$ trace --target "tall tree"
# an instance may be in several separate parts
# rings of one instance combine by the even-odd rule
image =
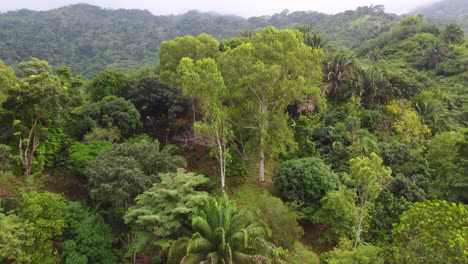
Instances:
[[[356,188],[359,207],[358,224],[355,230],[355,235],[354,248],[356,248],[360,241],[364,223],[370,203],[376,199],[386,184],[392,179],[391,174],[391,169],[384,166],[381,158],[376,153],[371,153],[369,157],[358,157],[350,160],[350,174],[344,176],[346,182]]]
[[[265,182],[265,152],[278,152],[287,145],[294,145],[292,133],[287,123],[286,107],[297,100],[311,98],[318,108],[322,107],[324,102],[319,89],[314,85],[319,81],[321,74],[320,65],[323,51],[317,49],[313,49],[304,44],[300,32],[290,30],[280,31],[270,27],[256,34],[237,47],[223,53],[219,60],[220,68],[227,86],[231,92],[231,101],[233,108],[233,118],[240,131],[251,134],[251,140],[259,154],[259,182]]]
[[[197,122],[194,124],[197,135],[204,138],[209,146],[214,147],[219,165],[219,169],[221,178],[221,189],[224,194],[225,188],[225,182],[226,168],[229,156],[228,144],[231,138],[232,133],[228,109],[224,102],[227,100],[228,92],[220,72],[215,61],[210,58],[199,60],[194,63],[190,58],[183,58],[178,68],[180,85],[185,95],[194,98],[203,113],[203,122]]]
[[[52,77],[47,62],[33,58],[30,62],[21,63],[20,68],[24,77],[14,86],[9,89],[9,94],[3,106],[13,117],[16,130],[15,135],[19,136],[18,150],[19,148],[19,157],[26,176],[31,175],[33,164],[33,160],[38,147],[45,139],[47,135],[47,128],[55,122],[59,120],[62,106],[65,101],[65,90],[58,80]]]

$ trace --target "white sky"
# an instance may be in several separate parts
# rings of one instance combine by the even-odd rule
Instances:
[[[338,13],[347,10],[353,10],[359,6],[383,4],[387,12],[400,14],[405,13],[415,8],[437,2],[442,0],[231,0],[227,1],[219,0],[0,0],[0,11],[3,12],[25,8],[33,10],[47,10],[57,8],[66,5],[74,4],[82,2],[108,8],[147,9],[156,15],[175,14],[180,14],[189,10],[212,11],[224,14],[233,14],[246,17],[264,15],[270,15],[280,12],[285,9],[292,11],[306,11],[311,10],[331,14]]]

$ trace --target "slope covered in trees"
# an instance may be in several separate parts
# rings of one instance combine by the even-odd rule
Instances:
[[[287,30],[268,27],[220,40],[209,34],[187,35],[162,42],[150,69],[105,70],[88,79],[77,76],[66,66],[52,66],[45,60],[31,58],[16,65],[0,62],[0,251],[0,262],[37,263],[312,263],[417,263],[468,263],[468,165],[468,50],[463,31],[457,24],[439,26],[427,22],[419,15],[403,18],[353,51],[337,42],[325,42],[321,33],[307,25],[295,25]],[[288,24],[294,15],[284,12],[267,20]],[[364,12],[381,13],[380,7],[356,9]],[[103,12],[134,12],[99,10]]]
[[[334,15],[329,15],[313,12],[292,12],[284,11],[272,16],[254,17],[247,19],[239,17],[191,11],[181,15],[155,16],[148,11],[138,10],[111,10],[85,4],[78,4],[53,10],[40,12],[27,10],[11,11],[0,15],[0,58],[8,64],[13,65],[33,57],[47,60],[52,65],[68,65],[76,74],[83,74],[88,77],[94,77],[98,72],[109,68],[120,69],[151,67],[157,59],[158,48],[161,42],[178,36],[197,35],[204,32],[218,39],[233,37],[243,30],[256,30],[272,25],[281,29],[302,24],[312,25],[327,35],[331,42],[353,47],[376,36],[388,28],[396,18],[396,15],[384,14],[381,7],[362,7],[356,10]]]
[[[425,15],[431,21],[440,24],[446,24],[451,22],[459,24],[463,29],[466,35],[468,32],[468,6],[465,0],[443,0],[428,6],[416,9],[417,10],[412,11],[412,14],[421,13]]]

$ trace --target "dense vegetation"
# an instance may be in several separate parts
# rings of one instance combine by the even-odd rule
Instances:
[[[230,38],[242,31],[256,30],[268,26],[274,26],[278,28],[286,28],[302,24],[312,25],[329,37],[331,42],[354,47],[365,41],[375,37],[389,28],[396,20],[396,16],[384,13],[382,7],[362,7],[356,10],[334,15],[328,15],[315,12],[290,12],[286,10],[272,16],[253,17],[248,19],[238,17],[191,11],[181,15],[167,16],[154,16],[149,11],[135,10],[111,10],[85,4],[78,4],[49,11],[40,12],[27,10],[11,11],[0,15],[0,58],[10,65],[15,65],[32,57],[44,59],[53,65],[67,65],[76,73],[90,77],[94,77],[101,71],[108,69],[117,69],[122,70],[131,69],[152,68],[157,60],[159,47],[162,42],[180,36],[191,35],[195,36],[204,32],[218,39]]]
[[[24,60],[34,52],[25,46],[23,56],[11,57],[14,51],[3,53],[6,63],[0,61],[0,263],[373,263],[468,263],[468,43],[460,26],[453,23],[442,26],[425,22],[422,15],[401,18],[383,13],[382,7],[365,7],[333,16],[334,21],[353,21],[356,32],[337,32],[343,38],[328,41],[311,19],[333,19],[328,16],[304,12],[282,13],[268,18],[230,19],[239,23],[238,27],[224,27],[225,17],[192,12],[179,17],[155,17],[144,11],[104,10],[83,4],[42,13],[23,10],[0,15],[0,24],[21,21],[30,26],[9,27],[3,31],[33,39],[32,33],[20,29],[33,28],[34,17],[52,13],[60,17],[69,29],[65,34],[101,34],[106,45],[110,45],[105,34],[114,22],[111,16],[117,14],[128,23],[122,25],[136,28],[114,32],[114,46],[105,46],[91,57],[72,52],[77,41],[63,46],[63,53],[44,53],[39,44],[36,51],[53,63],[33,57]],[[153,21],[170,26],[175,21],[192,30],[194,25],[181,20],[205,16],[207,25],[217,16],[220,35],[204,33],[175,37],[184,30],[147,42],[141,41],[147,30],[161,31],[161,27],[151,27]],[[105,49],[117,52],[126,45],[122,33],[135,34],[135,48],[147,50],[119,66],[136,66],[131,71],[107,70],[114,62],[107,60],[96,63],[97,58],[116,58]],[[2,47],[24,42],[20,39],[2,38]],[[93,78],[78,76],[61,63],[66,63]],[[249,22],[256,30],[245,30],[230,39]],[[85,16],[96,16],[82,24],[75,22]],[[354,38],[347,48],[339,43]],[[69,51],[69,62],[60,60]],[[146,23],[139,20],[146,13]]]

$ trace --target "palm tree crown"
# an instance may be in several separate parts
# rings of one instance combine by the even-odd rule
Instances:
[[[238,264],[251,263],[272,263],[272,260],[276,258],[276,252],[273,245],[264,240],[270,234],[270,230],[263,222],[257,221],[251,213],[246,211],[242,212],[238,212],[234,204],[223,198],[218,201],[211,197],[206,200],[204,207],[192,220],[193,235],[189,238],[187,237],[177,240],[172,247],[170,253],[170,259],[173,261],[181,258],[180,263],[187,264],[214,263],[212,264],[223,263]]]

